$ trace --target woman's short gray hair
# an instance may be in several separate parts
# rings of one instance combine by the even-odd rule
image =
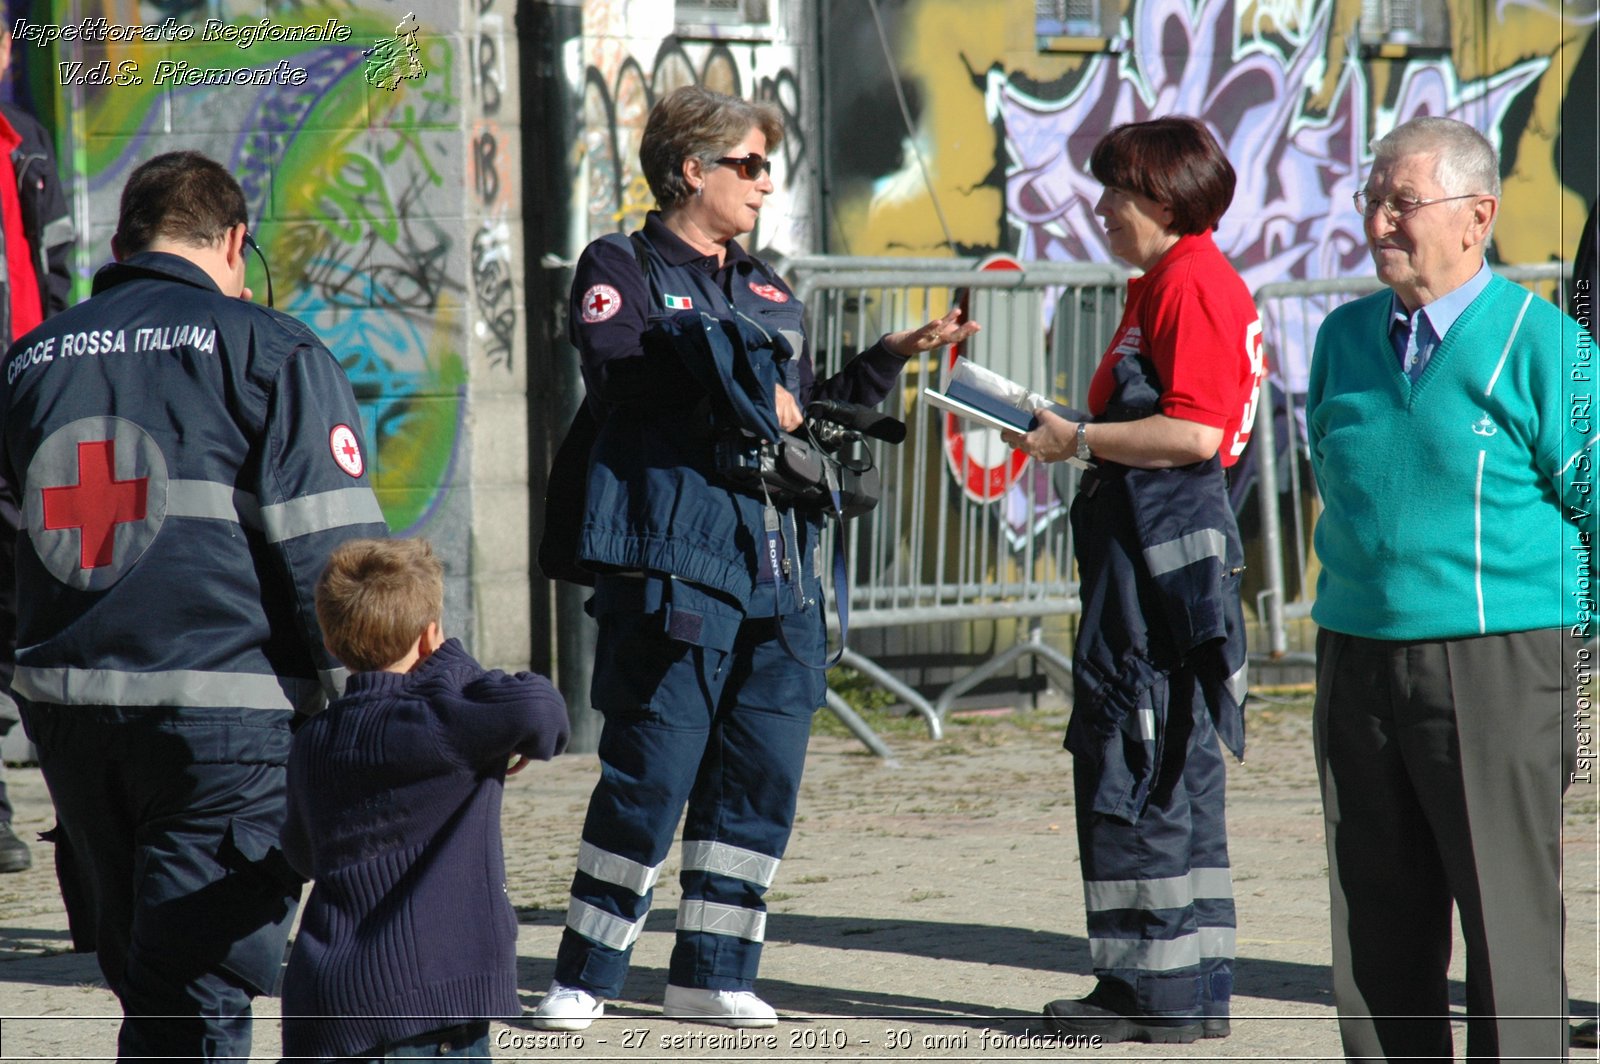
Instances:
[[[1435,179],[1447,195],[1487,194],[1500,197],[1501,187],[1497,153],[1488,140],[1470,125],[1451,118],[1428,116],[1412,119],[1398,126],[1376,143],[1374,165],[1410,155],[1435,155]]]
[[[725,156],[744,139],[753,128],[760,129],[766,138],[766,152],[769,157],[781,142],[785,131],[779,110],[773,104],[752,102],[694,85],[677,88],[657,102],[651,110],[640,145],[640,162],[647,182],[661,209],[666,210],[677,205],[693,193],[683,174],[683,162],[697,157],[707,164]]]

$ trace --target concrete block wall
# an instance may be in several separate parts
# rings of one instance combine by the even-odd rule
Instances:
[[[81,295],[93,270],[106,261],[122,184],[139,163],[165,151],[196,148],[229,165],[247,191],[252,229],[270,262],[278,307],[310,324],[345,366],[357,393],[376,491],[395,534],[429,536],[446,561],[446,626],[491,666],[526,668],[529,655],[527,390],[520,195],[520,134],[514,0],[409,0],[404,6],[378,0],[322,5],[279,0],[210,3],[180,12],[169,3],[58,2],[34,13],[36,24],[77,29],[77,40],[17,40],[23,64],[51,69],[54,110],[64,118],[62,164],[74,192]],[[252,259],[249,283],[264,301],[266,281]],[[99,84],[94,65],[103,62],[112,84]]]
[[[638,147],[651,106],[660,97],[685,84],[702,84],[719,92],[774,103],[783,114],[787,134],[780,149],[773,153],[775,193],[769,196],[756,231],[741,241],[749,248],[793,255],[810,251],[815,244],[817,163],[815,140],[805,109],[814,84],[805,67],[813,52],[806,26],[812,10],[804,0],[768,0],[766,22],[754,25],[710,25],[689,23],[671,0],[648,3],[620,3],[615,0],[584,0],[581,64],[568,67],[569,91],[581,101],[582,137],[572,154],[576,251],[605,233],[638,229],[654,202],[639,166]]]

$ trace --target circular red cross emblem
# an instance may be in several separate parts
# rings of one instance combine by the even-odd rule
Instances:
[[[330,447],[334,460],[343,471],[353,478],[358,478],[364,473],[364,461],[357,438],[353,430],[347,425],[339,424],[330,431]]]
[[[156,441],[136,423],[109,415],[76,420],[52,432],[37,448],[27,468],[24,518],[33,550],[46,569],[59,581],[77,589],[96,591],[110,587],[132,568],[161,530],[167,512],[169,488],[166,461]]]
[[[989,503],[1003,498],[1009,487],[1020,478],[1029,461],[1029,456],[1006,445],[998,431],[967,422],[951,412],[944,415],[944,448],[947,464],[968,498],[977,503]],[[981,270],[1023,270],[1021,263],[1006,255],[997,254],[984,259],[977,268]],[[953,344],[946,352],[946,370],[953,366],[962,350]],[[967,300],[963,296],[963,320],[967,319]]]
[[[614,316],[622,308],[622,299],[619,292],[612,286],[605,284],[597,284],[590,287],[585,293],[580,304],[582,320],[586,323],[593,324],[605,321]]]

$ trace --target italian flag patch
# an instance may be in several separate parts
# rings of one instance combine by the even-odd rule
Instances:
[[[685,296],[681,296],[666,294],[664,297],[664,302],[667,309],[676,310],[688,310],[693,309],[692,298]]]

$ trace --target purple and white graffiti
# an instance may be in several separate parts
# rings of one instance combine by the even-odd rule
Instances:
[[[1187,0],[1143,0],[1133,10],[1128,50],[1119,56],[1095,56],[1065,97],[1046,101],[1021,89],[1003,72],[991,71],[987,91],[991,119],[1001,123],[1007,153],[1006,202],[1009,219],[1020,228],[1019,258],[1109,262],[1111,254],[1093,207],[1102,189],[1087,169],[1096,136],[1076,133],[1180,112],[1205,119],[1237,170],[1238,182],[1232,207],[1221,223],[1216,240],[1253,290],[1270,281],[1346,277],[1370,273],[1360,219],[1350,202],[1371,163],[1370,143],[1393,126],[1418,115],[1443,115],[1467,121],[1495,141],[1510,103],[1548,68],[1548,58],[1529,59],[1483,79],[1462,82],[1448,56],[1410,63],[1390,107],[1369,107],[1367,83],[1353,57],[1339,74],[1329,107],[1317,113],[1307,108],[1314,86],[1322,80],[1331,5],[1319,5],[1297,45],[1237,37],[1234,2],[1192,4]],[[1277,370],[1290,392],[1304,391],[1307,351],[1280,349]],[[1294,322],[1277,322],[1282,335],[1301,335]]]
[[[1222,221],[1216,239],[1253,291],[1272,281],[1371,276],[1361,220],[1350,200],[1371,167],[1371,142],[1405,120],[1425,114],[1455,117],[1484,132],[1498,148],[1500,126],[1513,100],[1550,66],[1548,58],[1531,58],[1481,79],[1462,81],[1448,56],[1410,62],[1389,106],[1371,106],[1367,81],[1353,55],[1339,72],[1327,107],[1313,110],[1310,102],[1325,73],[1332,3],[1297,4],[1303,19],[1294,31],[1268,38],[1241,33],[1234,1],[1142,0],[1132,10],[1123,54],[1092,58],[1063,97],[1047,100],[1018,86],[1006,72],[991,69],[985,91],[990,118],[1001,128],[1007,157],[1005,194],[1008,220],[1020,230],[1018,258],[1099,262],[1113,259],[1093,208],[1102,190],[1087,166],[1099,133],[1118,124],[1183,112],[1205,120],[1237,170],[1238,183],[1231,209]],[[1305,391],[1311,339],[1328,306],[1323,297],[1274,301],[1261,307],[1276,380],[1291,395]],[[1005,525],[1014,547],[1063,510],[1053,491],[1037,495],[1031,518],[1019,484],[1007,499]]]

